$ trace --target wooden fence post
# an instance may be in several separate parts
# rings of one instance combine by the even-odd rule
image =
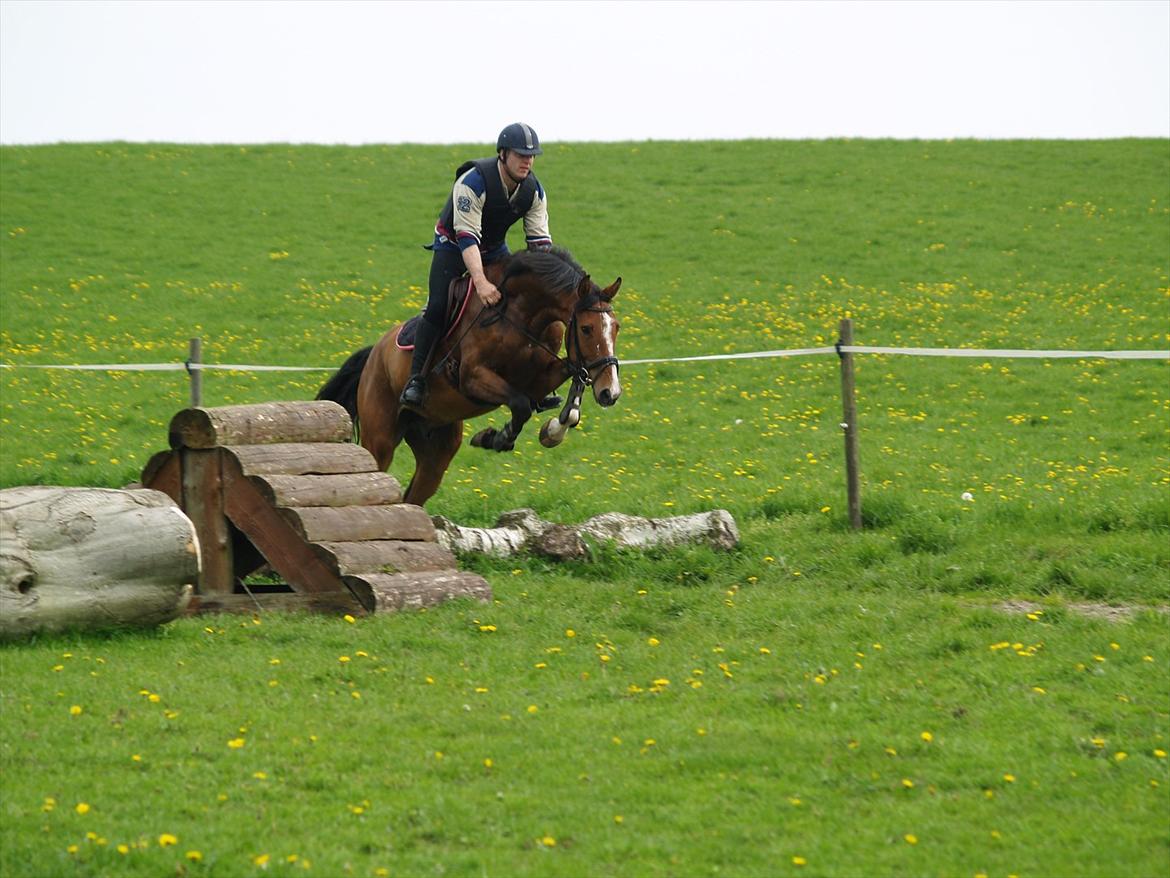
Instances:
[[[187,362],[187,369],[190,379],[191,407],[197,408],[202,406],[202,364],[201,337],[190,338],[189,345],[189,354]]]
[[[844,435],[847,485],[848,511],[851,527],[855,530],[862,530],[862,521],[859,476],[859,463],[853,353],[840,350],[841,346],[853,346],[853,327],[851,318],[846,317],[840,321],[840,338],[838,344],[838,353],[840,357],[844,421],[840,424]]]

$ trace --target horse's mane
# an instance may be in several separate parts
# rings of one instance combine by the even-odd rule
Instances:
[[[505,282],[513,277],[529,273],[535,274],[545,288],[557,294],[575,291],[586,272],[575,260],[568,250],[558,247],[553,247],[548,250],[528,250],[517,253],[509,260],[504,277]]]

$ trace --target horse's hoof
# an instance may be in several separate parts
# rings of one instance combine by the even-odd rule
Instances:
[[[557,419],[551,419],[541,427],[539,434],[539,440],[542,446],[546,448],[553,448],[559,446],[563,441],[566,434],[563,430],[559,436],[553,436],[550,430],[551,426]]]
[[[492,447],[493,440],[498,431],[494,428],[486,428],[473,435],[469,443],[474,447],[488,448]]]

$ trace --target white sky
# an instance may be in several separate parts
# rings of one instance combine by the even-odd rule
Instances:
[[[0,0],[0,143],[79,141],[394,143],[492,143],[499,128],[511,121],[528,121],[545,141],[864,137],[1081,138],[1170,135],[1170,0],[1083,2],[963,2],[959,0],[775,2],[567,2],[314,2],[180,2],[69,2]]]

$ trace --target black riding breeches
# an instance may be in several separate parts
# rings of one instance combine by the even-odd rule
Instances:
[[[433,255],[429,278],[429,290],[427,304],[422,319],[441,330],[445,328],[448,293],[451,282],[465,273],[466,269],[461,253],[453,251],[435,249]]]

